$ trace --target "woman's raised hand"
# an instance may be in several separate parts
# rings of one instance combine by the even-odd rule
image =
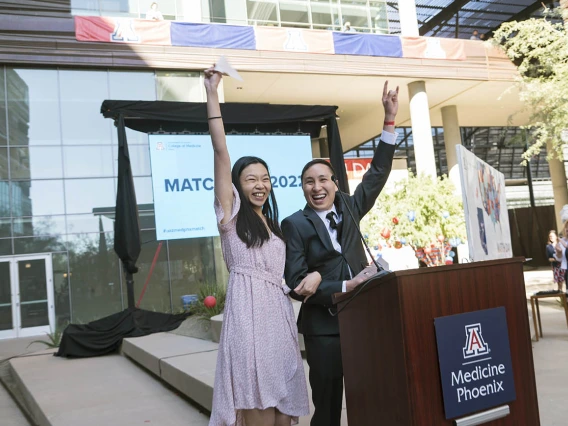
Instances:
[[[222,78],[222,74],[214,69],[214,66],[209,68],[204,71],[204,84],[207,91],[211,92],[216,91],[220,82]]]

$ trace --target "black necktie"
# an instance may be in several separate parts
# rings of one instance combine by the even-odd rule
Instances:
[[[326,216],[330,223],[330,228],[337,231],[338,240],[341,235],[342,223],[343,222],[337,223],[335,219],[336,213],[332,211],[330,211]]]

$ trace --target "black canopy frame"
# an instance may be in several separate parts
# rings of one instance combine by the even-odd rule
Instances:
[[[155,101],[140,101],[106,100],[101,105],[101,112],[104,117],[113,119],[117,129],[119,146],[118,169],[118,185],[115,218],[115,234],[114,249],[123,263],[126,275],[128,308],[134,308],[134,284],[132,276],[137,272],[136,264],[141,248],[138,212],[126,137],[126,127],[145,133],[201,133],[208,132],[206,103]],[[221,110],[226,133],[309,133],[312,138],[319,137],[322,126],[327,126],[327,143],[331,162],[336,172],[339,186],[344,193],[349,191],[342,146],[336,116],[337,106],[280,105],[252,103],[222,103]]]

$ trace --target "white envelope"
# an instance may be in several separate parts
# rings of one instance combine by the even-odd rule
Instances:
[[[240,81],[243,81],[242,77],[239,74],[229,63],[226,57],[225,56],[221,56],[218,60],[214,68],[214,70],[227,75]]]

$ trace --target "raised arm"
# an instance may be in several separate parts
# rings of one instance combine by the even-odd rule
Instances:
[[[218,92],[218,86],[222,77],[220,73],[210,68],[204,71],[205,77],[204,81],[207,97],[207,108],[209,129],[214,152],[214,192],[222,207],[225,215],[221,222],[223,224],[227,222],[231,214],[233,202],[233,195],[231,175],[231,163],[226,143],[226,137],[223,122],[221,115]]]

